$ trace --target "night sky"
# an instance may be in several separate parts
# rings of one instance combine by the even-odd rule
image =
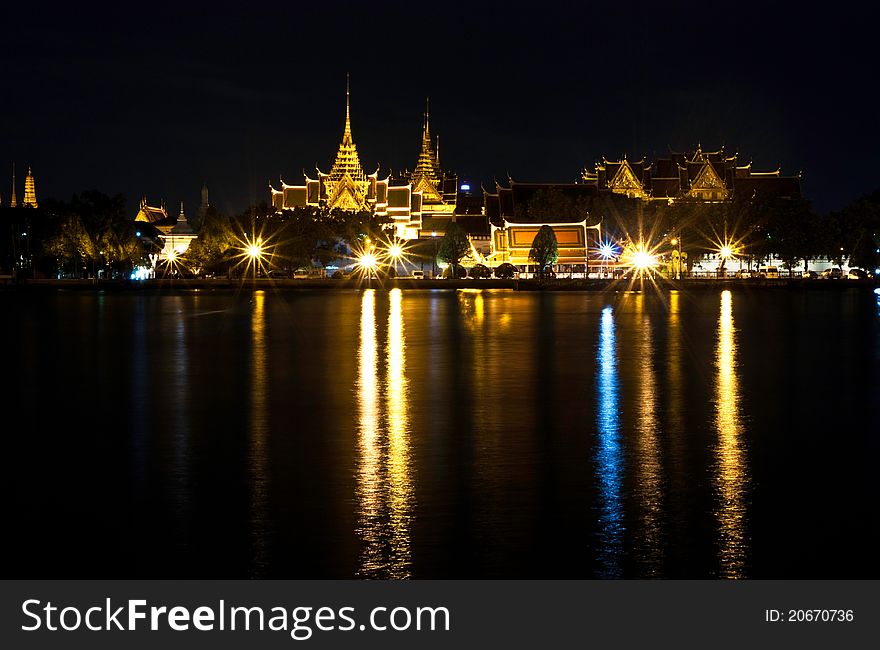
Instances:
[[[824,213],[878,188],[877,11],[838,3],[815,8],[806,4],[707,2],[682,4],[674,2],[534,3],[324,3],[314,2],[190,2],[164,7],[159,3],[118,3],[100,8],[27,2],[3,10],[0,158],[7,171],[0,187],[3,204],[8,203],[12,162],[17,163],[19,200],[27,164],[35,169],[38,199],[92,189],[127,195],[132,216],[141,195],[176,207],[182,198],[194,212],[202,182],[209,184],[212,203],[230,213],[268,198],[268,182],[301,183],[303,170],[329,169],[343,132],[345,72],[351,73],[353,135],[366,171],[412,168],[417,159],[425,97],[430,95],[432,132],[441,134],[441,164],[475,183],[494,187],[494,178],[527,181],[571,181],[602,156],[638,158],[701,145],[707,150],[725,146],[758,171],[781,167],[784,175],[804,171],[803,192]]]

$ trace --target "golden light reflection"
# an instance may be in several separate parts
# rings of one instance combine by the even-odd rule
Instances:
[[[736,345],[731,292],[727,290],[721,293],[721,298],[716,357],[717,380],[716,385],[716,424],[718,435],[716,454],[715,481],[717,508],[720,578],[746,578],[746,559],[748,552],[748,541],[746,535],[746,490],[749,480],[743,438],[743,425],[739,412],[739,388],[736,370]]]
[[[385,385],[384,389],[387,430],[383,430],[380,414],[380,392],[383,387],[378,374],[379,358],[376,331],[375,290],[367,289],[362,298],[357,394],[359,407],[359,459],[358,476],[359,520],[358,533],[362,542],[359,575],[363,577],[385,579],[405,579],[411,576],[411,548],[410,533],[414,494],[410,468],[409,422],[405,351],[405,339],[402,312],[402,292],[396,288],[389,293],[388,333]]]
[[[269,479],[268,474],[268,455],[266,441],[268,426],[266,409],[267,401],[267,360],[265,334],[265,313],[264,309],[265,291],[254,291],[251,324],[252,339],[251,360],[250,423],[250,434],[248,454],[248,466],[250,493],[250,534],[253,551],[252,556],[251,578],[264,576],[268,567],[267,540],[269,523],[268,504]]]
[[[485,320],[485,305],[482,289],[458,289],[457,294],[459,302],[459,308],[464,322],[470,330],[482,328]]]
[[[362,295],[357,393],[359,412],[358,438],[359,442],[358,495],[360,516],[358,531],[363,543],[359,573],[365,577],[377,577],[384,564],[382,551],[380,522],[382,505],[380,466],[381,461],[378,443],[379,423],[376,331],[375,312],[375,289],[366,289]]]
[[[657,577],[661,575],[663,555],[661,522],[663,518],[663,468],[660,457],[660,446],[658,438],[657,403],[656,397],[657,387],[653,365],[654,359],[653,339],[650,318],[644,311],[644,295],[637,295],[636,300],[637,313],[641,322],[641,334],[638,355],[639,363],[638,410],[636,423],[637,443],[637,492],[640,504],[640,533],[638,537],[638,557],[643,566],[643,577]]]
[[[664,409],[666,416],[667,447],[669,462],[669,507],[681,509],[687,500],[685,495],[692,486],[687,477],[686,456],[686,447],[685,412],[683,378],[684,372],[683,367],[686,363],[686,346],[683,342],[683,333],[681,325],[680,291],[673,290],[669,293],[666,362],[666,373],[668,380],[666,398],[668,407]]]
[[[405,341],[401,305],[402,291],[396,288],[389,293],[387,385],[386,395],[388,418],[388,460],[391,556],[389,560],[388,578],[401,579],[410,577],[410,522],[413,503],[413,490],[410,474],[409,431],[407,388],[407,380],[405,374]]]

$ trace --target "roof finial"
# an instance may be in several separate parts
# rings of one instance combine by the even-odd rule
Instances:
[[[15,164],[13,161],[12,168],[12,189],[10,203],[10,207],[17,207],[17,199],[15,191]]]
[[[347,145],[351,145],[353,140],[352,138],[350,122],[350,74],[346,73],[346,108],[345,123],[343,139],[343,144]]]

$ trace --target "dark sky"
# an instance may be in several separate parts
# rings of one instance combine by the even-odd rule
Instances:
[[[466,3],[243,2],[119,3],[107,6],[21,2],[1,14],[0,158],[10,174],[13,160],[19,170],[18,195],[26,165],[34,166],[39,197],[65,198],[87,188],[126,194],[133,214],[140,195],[175,206],[182,199],[194,210],[203,180],[210,186],[212,203],[230,212],[267,198],[269,181],[301,182],[303,169],[330,168],[343,127],[345,73],[351,72],[353,134],[366,169],[413,167],[417,158],[424,98],[431,97],[432,128],[441,138],[441,163],[474,182],[492,186],[495,179],[570,181],[601,156],[638,158],[702,144],[705,150],[725,146],[758,169],[804,172],[803,191],[823,213],[878,188],[877,11],[841,3],[820,5],[736,2]],[[10,181],[0,181],[0,198],[8,202]]]

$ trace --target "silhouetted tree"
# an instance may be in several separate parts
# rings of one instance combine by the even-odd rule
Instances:
[[[555,263],[558,258],[558,245],[556,236],[553,228],[546,224],[541,226],[533,241],[529,254],[529,259],[535,262],[539,277],[543,277],[546,272],[548,267]]]
[[[470,252],[470,243],[462,229],[455,221],[449,224],[437,254],[438,260],[448,263],[452,268],[452,277],[458,277],[458,268],[462,259]]]

